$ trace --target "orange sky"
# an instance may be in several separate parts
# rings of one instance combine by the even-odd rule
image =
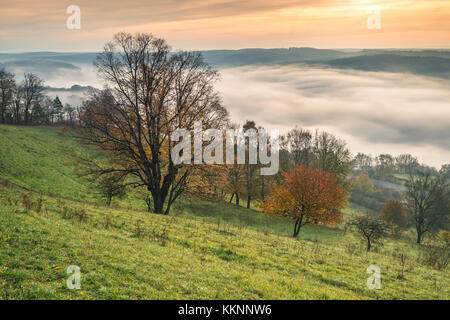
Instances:
[[[261,47],[277,47],[308,46],[320,48],[450,48],[450,0],[391,0],[387,1],[313,0],[132,0],[125,1],[91,0],[45,0],[39,1],[25,0],[0,0],[0,52],[33,51],[98,51],[117,31],[131,31],[150,32],[165,39],[176,48],[191,49],[211,49]],[[66,25],[66,8],[73,3],[81,8],[81,30],[67,30]],[[381,14],[381,30],[369,30],[365,24],[369,16],[367,11],[370,6],[379,6]]]

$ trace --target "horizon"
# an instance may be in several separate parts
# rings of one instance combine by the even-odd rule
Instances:
[[[410,51],[450,51],[450,45],[448,48],[442,47],[431,48],[408,47],[387,47],[371,48],[367,47],[355,48],[345,48],[323,47],[323,48],[307,46],[293,46],[289,47],[246,47],[230,49],[228,48],[224,48],[189,50],[185,51],[199,51],[203,52],[212,51],[230,51],[253,50],[278,50],[301,49],[305,48],[308,49],[324,50],[345,51],[350,50],[354,51],[375,50],[387,50]],[[103,50],[95,51],[48,51],[44,50],[34,51],[0,51],[0,54],[13,54],[36,53],[99,53]]]
[[[126,4],[116,1],[95,1],[79,0],[75,3],[68,1],[45,0],[38,3],[19,1],[2,4],[0,24],[3,51],[15,52],[46,51],[61,52],[61,50],[88,52],[98,52],[110,36],[118,31],[135,32],[150,32],[165,39],[176,48],[183,48],[187,50],[211,50],[218,47],[227,50],[243,48],[286,48],[298,46],[319,48],[354,49],[363,48],[372,49],[389,48],[394,49],[415,48],[426,49],[449,48],[450,4],[437,0],[424,2],[417,0],[343,1],[323,0],[317,1],[303,0],[261,1],[229,2],[222,0],[196,1],[154,1],[134,0]],[[68,10],[73,5],[79,6],[80,14],[80,25],[74,29],[67,29],[66,22],[72,11]],[[369,21],[376,14],[380,25],[369,29]]]

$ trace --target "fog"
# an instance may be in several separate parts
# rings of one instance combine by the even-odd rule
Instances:
[[[217,86],[233,122],[244,123],[247,119],[256,121],[257,125],[277,129],[284,132],[296,126],[315,130],[316,128],[330,132],[346,140],[352,153],[362,152],[374,155],[385,153],[396,155],[403,153],[410,153],[418,157],[421,162],[440,168],[441,164],[450,162],[450,82],[446,80],[409,74],[339,70],[328,68],[314,68],[303,65],[286,65],[230,68],[221,70],[221,79]],[[74,84],[90,85],[101,89],[102,84],[97,77],[93,67],[79,66],[78,70],[64,71],[43,75],[46,85],[54,87],[69,87]],[[81,98],[82,94],[51,92],[52,96],[58,94],[64,102],[73,103]]]
[[[402,74],[335,70],[322,68],[312,68],[300,65],[281,66],[244,67],[222,70],[222,77],[219,87],[224,103],[230,111],[232,120],[241,123],[248,119],[268,128],[277,128],[284,132],[296,125],[313,130],[317,128],[331,132],[346,140],[352,153],[362,152],[374,155],[381,153],[389,153],[396,155],[403,153],[410,153],[418,157],[420,161],[438,168],[444,163],[450,163],[450,83],[445,80]]]

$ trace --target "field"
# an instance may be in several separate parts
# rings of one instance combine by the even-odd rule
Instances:
[[[357,237],[341,226],[335,227],[307,226],[301,230],[299,240],[291,237],[293,227],[291,222],[268,217],[261,212],[226,203],[211,203],[194,199],[182,199],[168,217],[145,212],[145,203],[134,194],[113,204],[111,208],[104,205],[91,184],[78,176],[80,157],[102,157],[100,153],[80,144],[73,133],[56,128],[0,126],[0,299],[449,299],[450,277],[447,267],[441,268],[428,257],[423,249],[408,238],[410,234],[401,239],[388,239],[384,245],[369,253]],[[81,290],[69,290],[66,285],[66,267],[77,264],[81,269]],[[380,266],[382,289],[369,291],[365,282],[370,275],[365,270],[371,265]],[[346,211],[347,217],[365,209],[352,204]]]

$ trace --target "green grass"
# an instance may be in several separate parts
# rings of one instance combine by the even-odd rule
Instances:
[[[0,176],[25,188],[46,194],[55,195],[80,200],[94,200],[93,188],[79,177],[77,169],[81,158],[97,157],[100,153],[80,144],[73,133],[54,128],[44,127],[4,126],[0,127]]]
[[[268,217],[259,212],[230,204],[184,199],[175,206],[173,214],[166,216],[151,214],[143,210],[145,203],[133,195],[109,208],[101,204],[92,187],[76,175],[78,164],[76,156],[80,154],[95,156],[97,153],[79,144],[72,134],[53,128],[0,126],[0,212],[0,299],[449,299],[450,277],[447,267],[441,270],[427,263],[422,247],[407,239],[398,240],[388,239],[383,247],[377,247],[374,252],[365,252],[363,243],[341,227],[331,228],[316,226],[306,226],[301,230],[299,240],[291,237],[293,227],[291,222]],[[370,290],[366,288],[367,266],[377,264],[382,272],[382,290]],[[81,290],[68,290],[66,268],[71,265],[78,265],[81,269]],[[364,209],[351,204],[345,214],[352,215]],[[406,257],[402,261],[400,252]]]

